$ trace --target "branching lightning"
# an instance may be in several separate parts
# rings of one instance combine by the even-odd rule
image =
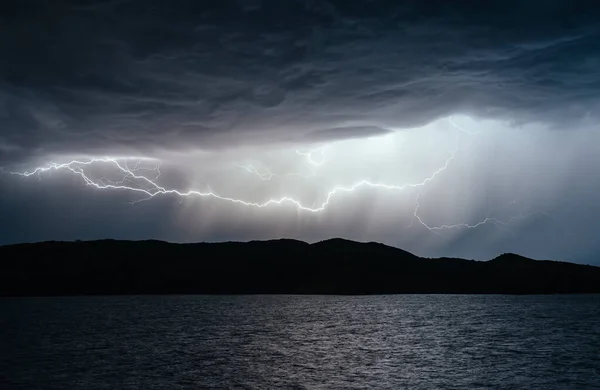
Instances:
[[[306,179],[314,177],[316,174],[314,169],[311,170],[309,174],[305,174],[298,172],[275,173],[270,169],[266,167],[263,167],[264,172],[259,171],[253,164],[246,164],[244,165],[236,164],[237,167],[242,169],[256,176],[265,181],[269,181],[275,178],[290,177],[296,176],[297,177],[301,177]]]
[[[240,168],[244,169],[244,170],[257,176],[262,180],[264,180],[268,181],[276,177],[280,177],[280,175],[274,173],[270,170],[269,169],[265,169],[266,172],[262,173],[257,170],[252,164],[249,164],[245,165],[236,165]]]
[[[396,184],[380,183],[367,180],[360,180],[351,185],[337,186],[327,192],[320,204],[307,205],[291,195],[268,199],[262,202],[256,202],[219,194],[208,187],[208,190],[182,190],[166,187],[158,183],[161,176],[160,163],[150,167],[141,163],[147,159],[127,158],[104,158],[75,159],[65,163],[51,163],[36,168],[31,171],[15,172],[6,172],[14,175],[25,177],[38,176],[53,171],[66,171],[75,175],[82,179],[86,186],[101,190],[125,191],[138,194],[142,197],[132,203],[148,200],[160,196],[172,195],[182,198],[192,197],[209,198],[259,209],[271,206],[286,205],[293,206],[300,212],[319,213],[325,211],[337,194],[354,192],[362,188],[370,188],[400,191],[424,187],[448,169],[458,150],[458,145],[441,166],[419,182]],[[309,176],[294,172],[284,173],[275,173],[266,167],[261,170],[250,164],[236,166],[266,181],[287,176],[301,176],[307,178],[315,176],[315,171],[326,162],[322,147],[305,152],[295,150],[296,154],[305,158],[305,162],[311,169],[313,174]],[[534,214],[510,217],[506,222],[490,216],[474,224],[463,223],[434,226],[429,225],[419,216],[420,204],[417,192],[415,209],[408,227],[412,227],[415,221],[435,234],[447,229],[474,229],[487,224],[492,224],[502,229],[517,220],[527,219]],[[111,180],[105,177],[97,179],[90,172],[91,166],[110,167],[119,174],[119,180]],[[460,127],[450,116],[449,121],[455,129],[468,134],[478,134]]]
[[[298,172],[275,173],[270,169],[266,167],[263,167],[264,172],[262,172],[250,163],[242,165],[236,164],[237,167],[257,176],[262,180],[269,181],[276,178],[295,176],[305,178],[310,178],[316,176],[315,168],[322,166],[325,162],[325,160],[322,148],[310,150],[309,152],[302,152],[296,149],[296,154],[305,157],[306,161],[310,169],[310,174],[305,174]],[[320,160],[318,161],[312,158],[313,154],[318,152],[320,155]]]
[[[318,149],[314,149],[307,152],[302,152],[298,150],[296,150],[296,154],[306,157],[307,162],[312,165],[317,167],[323,165],[325,161],[325,159],[322,148],[316,148]],[[319,161],[313,159],[313,154],[317,153],[317,151],[320,155]]]
[[[140,200],[147,200],[160,195],[174,195],[182,197],[190,197],[194,196],[215,198],[220,200],[257,208],[263,208],[267,206],[289,204],[294,206],[300,211],[316,213],[324,211],[336,194],[347,192],[352,192],[362,187],[381,188],[391,190],[402,190],[421,187],[433,180],[441,173],[447,169],[449,164],[456,154],[456,149],[446,161],[444,165],[420,182],[397,185],[393,185],[382,183],[376,183],[366,180],[361,180],[350,186],[338,186],[329,191],[321,204],[315,207],[311,207],[303,204],[298,200],[290,196],[286,196],[276,199],[270,199],[262,203],[247,201],[242,199],[219,195],[212,190],[206,191],[191,190],[185,191],[164,187],[158,184],[156,180],[137,173],[140,169],[137,164],[135,169],[129,169],[126,163],[113,158],[95,158],[87,160],[74,160],[63,164],[51,163],[45,166],[35,168],[33,171],[17,172],[8,172],[14,175],[28,177],[41,174],[50,171],[66,170],[81,177],[87,186],[103,190],[123,190],[138,193],[146,196]],[[95,180],[85,173],[85,167],[93,164],[107,164],[117,168],[122,173],[123,178],[116,182],[105,180]],[[155,170],[160,173],[158,165]]]
[[[439,236],[439,231],[451,229],[474,229],[487,224],[492,224],[501,229],[505,228],[512,223],[518,220],[524,220],[537,215],[543,215],[547,217],[551,217],[545,213],[532,213],[524,215],[513,216],[504,221],[494,217],[488,217],[473,224],[464,223],[452,224],[444,224],[437,226],[432,226],[423,221],[418,212],[421,206],[419,200],[420,193],[417,193],[415,201],[416,205],[409,225],[407,226],[411,228],[415,220],[416,221],[431,232]]]
[[[448,119],[449,122],[452,126],[460,131],[469,135],[476,135],[481,133],[478,131],[474,131],[468,130],[461,126],[455,122],[452,116],[448,117]]]

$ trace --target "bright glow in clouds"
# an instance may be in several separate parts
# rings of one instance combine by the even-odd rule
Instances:
[[[151,200],[159,196],[170,196],[182,198],[204,198],[208,201],[232,203],[241,208],[293,208],[299,212],[326,213],[333,202],[348,203],[353,199],[344,195],[380,191],[408,193],[411,198],[396,198],[395,202],[409,203],[414,209],[407,222],[398,221],[399,226],[414,227],[414,221],[434,234],[451,229],[475,229],[488,223],[505,230],[513,222],[540,214],[540,210],[499,217],[487,214],[476,220],[448,220],[438,225],[428,222],[419,213],[425,205],[419,202],[419,195],[448,172],[477,142],[476,138],[486,130],[470,119],[449,117],[419,129],[395,131],[383,136],[296,147],[280,147],[179,156],[171,162],[160,159],[128,157],[80,157],[63,161],[50,162],[29,170],[9,171],[13,175],[51,179],[51,172],[62,172],[80,177],[82,183],[96,190],[130,192],[137,197],[132,203]],[[165,163],[184,173],[188,184],[170,184],[167,176],[160,169]],[[441,203],[447,207],[454,207],[451,196],[435,188]],[[452,178],[445,180],[445,185],[461,187],[468,178],[463,177],[460,182],[452,183]]]
[[[183,153],[174,151],[134,156],[100,155],[54,155],[22,165],[5,166],[0,177],[5,220],[10,221],[5,231],[14,242],[80,238],[155,239],[183,242],[294,238],[312,242],[332,237],[381,242],[424,256],[451,256],[484,259],[509,251],[536,258],[584,261],[600,249],[593,232],[600,215],[597,193],[600,182],[600,131],[586,124],[576,129],[549,129],[541,125],[519,126],[458,115],[412,129],[393,129],[385,135],[319,143],[269,143]]]

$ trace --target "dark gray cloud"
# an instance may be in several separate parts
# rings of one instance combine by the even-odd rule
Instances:
[[[348,139],[365,137],[383,135],[391,133],[391,130],[373,126],[354,126],[352,127],[341,127],[317,130],[307,134],[306,139],[314,141],[327,141]]]
[[[328,1],[225,0],[213,1],[3,1],[0,14],[0,56],[0,159],[6,163],[39,154],[120,151],[124,153],[151,154],[164,150],[221,148],[233,144],[320,140],[325,136],[339,137],[372,135],[373,130],[417,126],[456,112],[521,122],[542,121],[559,128],[580,120],[597,120],[600,84],[600,6],[594,1],[569,0],[537,1]]]

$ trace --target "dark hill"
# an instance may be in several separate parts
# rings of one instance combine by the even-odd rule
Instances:
[[[105,240],[82,242],[51,242],[13,245],[0,247],[0,296],[108,294],[169,294],[173,293],[232,294],[259,293],[323,294],[452,293],[496,293],[519,294],[544,293],[600,293],[600,267],[552,261],[538,261],[511,254],[505,254],[487,262],[448,258],[433,259],[421,258],[403,250],[376,243],[361,243],[339,239],[334,239],[313,244],[292,240],[186,244],[174,244],[158,241],[127,241]]]

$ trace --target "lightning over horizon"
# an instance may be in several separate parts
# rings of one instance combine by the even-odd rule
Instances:
[[[283,205],[293,206],[300,212],[319,213],[324,212],[336,196],[341,193],[352,193],[364,187],[368,188],[395,191],[402,191],[424,187],[449,168],[459,149],[458,144],[443,163],[421,180],[401,183],[378,182],[366,179],[359,179],[348,185],[337,185],[326,191],[322,201],[308,205],[291,194],[259,201],[253,201],[239,197],[221,194],[211,189],[209,183],[206,190],[189,189],[185,190],[169,187],[159,184],[158,180],[161,176],[160,163],[156,159],[131,157],[123,158],[102,157],[85,159],[74,159],[68,162],[60,163],[53,162],[24,171],[3,171],[10,174],[25,177],[35,176],[41,179],[42,175],[54,171],[65,171],[81,178],[86,186],[99,190],[122,191],[140,194],[141,198],[131,202],[133,204],[160,196],[165,196],[211,198],[217,200],[260,209],[270,206]],[[316,175],[316,171],[326,163],[322,147],[304,152],[296,149],[294,153],[305,158],[305,164],[312,168],[311,175],[304,175],[297,172],[275,173],[265,166],[261,172],[252,164],[234,164],[239,168],[254,175],[264,182],[288,176],[298,176],[308,179]],[[530,217],[522,215],[513,216],[505,222],[493,217],[488,217],[473,224],[463,223],[444,224],[439,226],[431,226],[424,222],[418,214],[420,207],[417,192],[416,205],[409,227],[416,221],[433,233],[442,230],[462,228],[472,229],[490,223],[500,228],[505,227],[516,219],[524,219]],[[96,178],[87,172],[94,167],[104,168],[108,174],[112,170],[121,176],[117,181],[103,176]],[[458,125],[451,118],[447,118],[455,129],[467,134],[477,134]],[[142,165],[142,163],[150,162],[153,166]],[[318,160],[312,155],[319,154]],[[134,161],[134,167],[128,166]],[[147,175],[154,173],[153,178]]]
[[[415,201],[415,206],[410,223],[406,228],[411,228],[415,220],[424,227],[434,234],[439,235],[438,231],[453,229],[474,229],[487,224],[492,224],[501,229],[503,229],[512,223],[517,220],[522,220],[533,217],[537,215],[540,215],[551,218],[549,214],[542,212],[531,213],[524,215],[518,215],[509,217],[508,219],[503,221],[495,217],[486,217],[483,219],[472,224],[467,223],[445,224],[437,226],[431,226],[422,220],[418,213],[421,206],[419,200],[419,193],[416,194]]]
[[[316,213],[324,211],[331,200],[339,192],[352,192],[362,187],[380,188],[390,190],[401,190],[420,187],[424,186],[438,175],[447,169],[450,162],[454,157],[454,152],[446,161],[444,165],[420,182],[415,183],[397,184],[376,183],[366,180],[361,180],[349,186],[337,186],[327,192],[324,201],[316,207],[305,206],[298,200],[291,196],[286,196],[276,199],[269,199],[263,202],[254,202],[232,197],[220,195],[212,191],[180,190],[164,187],[158,184],[155,179],[151,179],[146,176],[138,174],[140,162],[136,162],[136,167],[132,169],[128,168],[124,160],[119,160],[112,158],[93,158],[85,161],[75,160],[65,163],[50,163],[44,166],[37,167],[31,171],[18,172],[12,171],[6,173],[24,177],[37,176],[50,171],[66,170],[82,178],[86,185],[101,190],[121,190],[140,193],[147,196],[138,201],[147,200],[159,195],[174,195],[182,197],[197,196],[214,198],[220,200],[257,208],[262,208],[272,205],[280,205],[288,203],[295,206],[298,210]],[[85,174],[85,166],[102,163],[115,167],[123,176],[121,180],[113,181],[104,179],[94,180]],[[127,181],[138,181],[137,186],[123,184]],[[155,169],[160,175],[159,164]],[[133,158],[127,159],[139,161]]]

